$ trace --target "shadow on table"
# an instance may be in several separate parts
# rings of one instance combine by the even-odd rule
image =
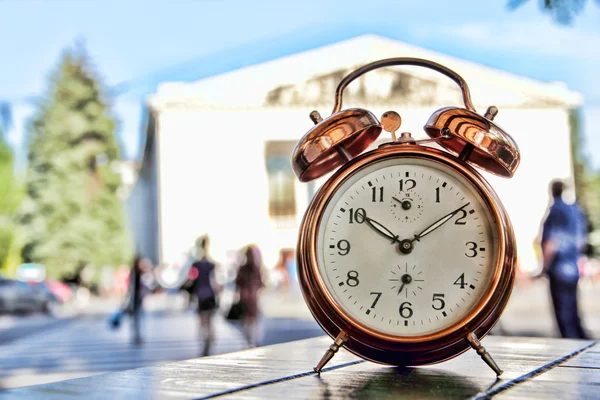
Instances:
[[[427,399],[450,398],[469,398],[489,389],[498,381],[490,382],[489,386],[483,386],[477,383],[471,378],[451,374],[446,371],[431,369],[390,367],[375,371],[353,371],[351,375],[325,374],[318,377],[320,384],[318,388],[318,393],[311,394],[310,398],[360,398],[387,399],[410,398]]]

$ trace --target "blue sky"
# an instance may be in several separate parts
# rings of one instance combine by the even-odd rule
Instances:
[[[144,96],[154,90],[158,82],[166,80],[193,80],[367,33],[374,33],[543,81],[562,81],[585,96],[584,125],[589,155],[596,167],[600,168],[600,91],[600,79],[596,76],[600,62],[600,7],[592,0],[570,26],[559,25],[538,9],[538,0],[533,0],[514,11],[506,9],[507,0],[486,0],[449,1],[443,0],[400,1],[282,1],[172,0],[168,1],[18,0],[0,0],[0,102],[7,101],[13,105],[16,128],[7,135],[10,142],[20,149],[23,144],[22,130],[17,128],[28,117],[27,99],[44,93],[46,78],[58,61],[61,50],[82,38],[105,85],[112,88],[127,81],[127,90],[114,99],[115,113],[121,121],[120,132],[127,156],[135,157],[139,139],[140,105]]]

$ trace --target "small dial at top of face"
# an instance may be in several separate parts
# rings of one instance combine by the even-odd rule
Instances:
[[[410,186],[404,182],[410,183],[414,182],[416,186],[416,180],[408,178],[407,180],[401,179],[399,181],[399,186],[404,190],[399,190],[396,194],[391,196],[390,205],[391,214],[399,221],[402,223],[411,223],[420,218],[425,210],[423,200],[419,193],[413,190],[415,186]]]
[[[341,308],[353,318],[372,329],[397,336],[415,336],[431,334],[449,327],[464,318],[480,301],[491,281],[496,263],[496,223],[486,203],[470,182],[449,167],[432,161],[416,158],[399,158],[374,163],[358,171],[340,186],[327,205],[319,228],[317,253],[320,271],[328,290]],[[409,218],[398,218],[404,211]]]

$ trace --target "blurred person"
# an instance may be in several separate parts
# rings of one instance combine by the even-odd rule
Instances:
[[[235,281],[236,291],[239,297],[239,300],[243,307],[242,322],[242,328],[245,339],[250,347],[256,347],[258,339],[258,327],[257,320],[259,312],[259,292],[264,286],[262,278],[261,268],[262,264],[259,249],[253,245],[248,245],[245,250],[245,262],[239,267]]]
[[[142,257],[140,254],[135,256],[129,277],[129,302],[128,309],[132,322],[132,342],[137,345],[141,345],[143,341],[141,334],[141,319],[144,290],[142,280],[142,275],[151,269],[151,262],[148,258]]]
[[[274,285],[277,290],[286,291],[289,289],[290,283],[290,278],[288,268],[289,257],[293,257],[293,251],[288,249],[280,249],[280,257],[272,273],[272,280]]]
[[[587,335],[583,329],[579,314],[577,295],[579,275],[578,262],[586,246],[587,226],[587,221],[581,209],[576,203],[568,204],[563,201],[564,182],[555,179],[550,185],[553,202],[543,223],[541,244],[543,263],[543,273],[548,276],[550,283],[550,291],[558,327],[563,338],[587,339]]]
[[[114,278],[114,284],[113,284],[116,295],[123,296],[127,293],[128,289],[128,277],[130,272],[128,266],[125,264],[119,267],[115,273]]]
[[[215,272],[216,264],[209,256],[208,251],[209,239],[207,235],[200,237],[197,241],[197,252],[196,261],[192,264],[189,276],[194,278],[192,286],[192,291],[198,299],[198,312],[200,324],[200,337],[203,342],[203,347],[202,356],[208,356],[214,340],[214,334],[212,321],[214,313],[218,306],[217,295],[221,288],[215,283]]]

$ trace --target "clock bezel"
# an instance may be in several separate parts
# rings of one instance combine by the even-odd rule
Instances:
[[[316,320],[333,339],[343,330],[350,336],[344,347],[356,354],[372,361],[397,365],[413,365],[440,362],[458,355],[468,349],[469,345],[465,338],[468,333],[473,332],[480,338],[484,337],[499,318],[510,296],[514,281],[516,258],[516,244],[510,221],[498,197],[487,181],[474,169],[454,156],[430,147],[406,144],[393,144],[373,150],[351,160],[330,177],[314,197],[305,214],[300,230],[297,255],[300,285],[307,304]],[[351,177],[364,168],[374,163],[399,157],[404,158],[420,158],[436,162],[454,171],[468,181],[481,197],[490,212],[495,224],[498,247],[494,273],[485,292],[475,307],[453,325],[431,334],[412,336],[400,336],[388,334],[369,327],[354,318],[339,305],[329,290],[319,269],[317,248],[319,227],[322,222],[325,209],[338,189]]]

